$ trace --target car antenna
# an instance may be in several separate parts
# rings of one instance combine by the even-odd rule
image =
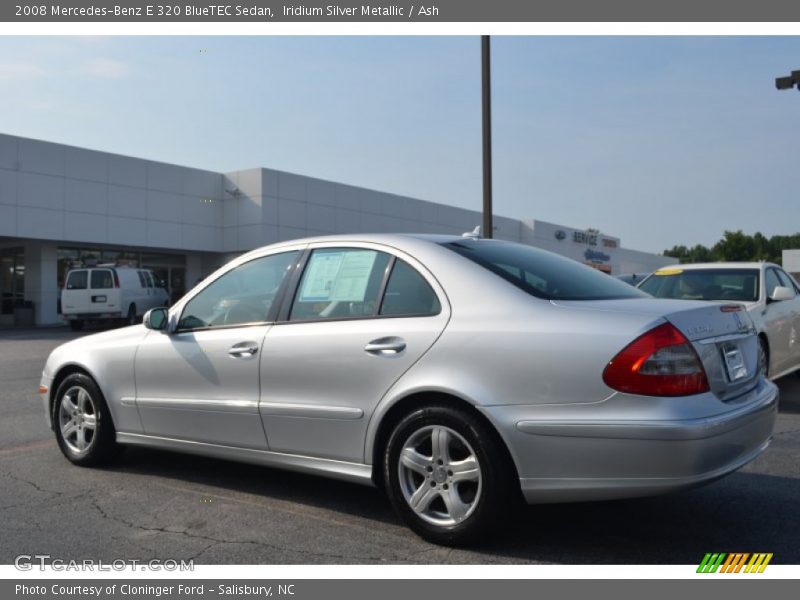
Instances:
[[[466,232],[462,234],[462,238],[471,239],[481,239],[481,226],[479,225],[474,228],[471,232]]]

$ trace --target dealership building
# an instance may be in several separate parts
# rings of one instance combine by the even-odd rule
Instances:
[[[472,230],[482,222],[479,212],[265,168],[219,173],[30,139],[0,134],[0,326],[14,324],[14,311],[32,303],[36,324],[60,323],[58,296],[66,272],[70,267],[106,263],[127,264],[152,269],[167,283],[173,301],[227,260],[243,252],[278,241],[325,234],[399,232],[460,234]],[[536,220],[520,220],[496,216],[494,237],[541,247],[591,265],[612,274],[650,271],[674,260],[621,247],[620,239],[594,230],[577,229]]]

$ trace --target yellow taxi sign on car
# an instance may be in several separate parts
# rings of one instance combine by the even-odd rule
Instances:
[[[662,276],[677,275],[682,273],[684,269],[676,268],[666,268],[664,269],[660,269],[652,273],[656,276]]]

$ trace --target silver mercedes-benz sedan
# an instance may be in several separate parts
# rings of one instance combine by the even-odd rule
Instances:
[[[739,305],[654,299],[624,283],[572,260],[528,246],[467,236],[356,235],[314,238],[276,244],[245,254],[215,272],[172,307],[151,309],[141,325],[84,337],[55,348],[44,367],[40,395],[61,451],[76,465],[96,465],[113,459],[124,445],[142,445],[305,471],[384,487],[399,515],[420,535],[436,543],[463,544],[496,530],[520,496],[530,503],[604,499],[649,495],[690,487],[723,476],[757,457],[770,443],[777,407],[778,389],[759,372],[757,341],[750,316]]]

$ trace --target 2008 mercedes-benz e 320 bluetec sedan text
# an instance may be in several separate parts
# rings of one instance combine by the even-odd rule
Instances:
[[[757,457],[770,442],[776,411],[778,389],[759,372],[757,342],[749,316],[737,305],[659,300],[577,262],[528,246],[499,241],[445,236],[366,235],[317,238],[277,244],[248,253],[215,272],[171,308],[154,308],[143,324],[81,338],[54,349],[43,371],[40,393],[61,450],[74,464],[91,465],[110,460],[123,445],[137,444],[295,469],[384,486],[397,512],[419,535],[439,543],[465,543],[489,532],[520,494],[530,503],[639,496],[680,489],[718,478]]]

